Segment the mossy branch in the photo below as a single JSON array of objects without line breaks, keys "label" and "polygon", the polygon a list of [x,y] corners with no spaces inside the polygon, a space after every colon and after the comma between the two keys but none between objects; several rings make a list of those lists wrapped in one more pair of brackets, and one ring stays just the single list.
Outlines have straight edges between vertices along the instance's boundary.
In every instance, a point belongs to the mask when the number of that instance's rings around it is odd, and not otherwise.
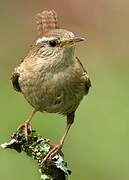
[{"label": "mossy branch", "polygon": [[52,159],[48,164],[47,166],[42,166],[41,163],[42,160],[50,150],[50,146],[44,142],[46,142],[46,139],[38,135],[35,130],[30,130],[27,142],[24,136],[24,134],[22,129],[20,129],[16,131],[16,133],[12,135],[10,141],[7,143],[1,144],[1,147],[5,149],[6,148],[14,149],[15,150],[20,153],[20,152],[24,152],[29,156],[33,158],[33,159],[37,161],[40,173],[41,173],[41,180],[68,180],[68,175],[72,172],[68,170],[67,165],[62,156],[60,155],[59,154],[52,158]]}]

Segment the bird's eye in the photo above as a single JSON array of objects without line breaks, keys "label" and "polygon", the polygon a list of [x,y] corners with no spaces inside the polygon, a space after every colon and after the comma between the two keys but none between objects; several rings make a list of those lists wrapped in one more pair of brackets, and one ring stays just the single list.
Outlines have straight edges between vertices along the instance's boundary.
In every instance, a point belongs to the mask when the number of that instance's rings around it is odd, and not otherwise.
[{"label": "bird's eye", "polygon": [[52,47],[56,47],[58,43],[58,41],[56,40],[51,40],[50,42],[49,40],[49,45]]}]

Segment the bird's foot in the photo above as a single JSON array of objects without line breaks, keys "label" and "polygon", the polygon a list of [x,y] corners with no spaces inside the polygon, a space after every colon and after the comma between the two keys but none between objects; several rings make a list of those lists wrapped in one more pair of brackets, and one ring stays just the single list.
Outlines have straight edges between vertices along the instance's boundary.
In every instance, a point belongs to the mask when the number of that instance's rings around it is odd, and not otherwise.
[{"label": "bird's foot", "polygon": [[62,156],[64,156],[64,155],[61,149],[62,149],[62,145],[63,147],[62,143],[56,144],[52,144],[48,141],[46,141],[44,142],[50,146],[50,151],[48,153],[43,159],[41,163],[41,165],[43,165],[47,166],[47,165],[56,154],[58,154]]},{"label": "bird's foot", "polygon": [[29,123],[27,122],[25,122],[19,126],[17,130],[22,130],[25,138],[26,140],[27,142],[28,140],[28,135],[30,131],[31,133],[31,127]]}]

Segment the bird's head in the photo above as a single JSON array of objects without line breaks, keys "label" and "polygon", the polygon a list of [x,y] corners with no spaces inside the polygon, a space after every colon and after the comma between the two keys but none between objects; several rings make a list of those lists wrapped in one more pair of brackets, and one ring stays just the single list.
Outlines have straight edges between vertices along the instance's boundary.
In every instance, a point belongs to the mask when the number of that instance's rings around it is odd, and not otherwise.
[{"label": "bird's head", "polygon": [[67,56],[68,53],[68,56],[72,55],[74,52],[74,48],[77,42],[84,41],[84,38],[76,37],[72,32],[62,29],[52,29],[54,30],[50,30],[48,33],[41,37],[37,39],[36,44],[39,48],[39,54],[43,57],[51,57],[62,56]]}]

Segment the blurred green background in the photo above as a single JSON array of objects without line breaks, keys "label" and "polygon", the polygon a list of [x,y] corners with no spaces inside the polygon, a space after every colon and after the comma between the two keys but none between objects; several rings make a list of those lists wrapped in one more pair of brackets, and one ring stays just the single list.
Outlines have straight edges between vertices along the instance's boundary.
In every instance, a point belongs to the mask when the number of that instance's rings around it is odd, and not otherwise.
[{"label": "blurred green background", "polygon": [[[81,0],[77,1],[71,0],[67,0],[63,1],[59,0],[48,1],[42,0],[24,0],[20,1],[12,0],[1,0],[0,3],[0,88],[0,143],[5,142],[16,129],[21,122],[25,121],[32,109],[22,96],[14,91],[9,79],[14,67],[22,60],[36,36],[35,14],[46,9],[55,9],[59,15],[60,26],[70,30],[83,37],[87,37],[87,42],[80,44],[77,48],[76,53],[85,65],[90,75],[92,82],[92,88],[88,96],[84,98],[76,114],[75,122],[69,134],[63,150],[70,169],[72,170],[72,174],[69,179],[74,180],[129,180],[129,101],[129,2],[126,0],[121,1],[119,0]],[[19,154],[14,151],[8,150],[0,150],[0,179],[9,180],[38,180],[40,177],[36,163],[24,154]],[[56,143],[62,135],[66,123],[65,118],[55,114],[39,113],[34,117],[33,126],[42,135],[49,138]]]}]

